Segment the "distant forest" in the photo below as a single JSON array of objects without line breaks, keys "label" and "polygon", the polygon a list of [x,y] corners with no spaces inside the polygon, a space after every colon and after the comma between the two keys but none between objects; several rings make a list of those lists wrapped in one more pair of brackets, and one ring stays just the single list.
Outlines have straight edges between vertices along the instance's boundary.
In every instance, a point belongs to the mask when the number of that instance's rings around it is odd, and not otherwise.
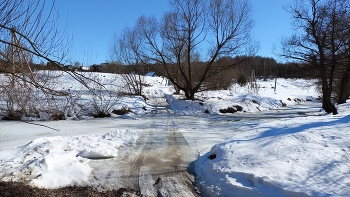
[{"label": "distant forest", "polygon": [[[236,62],[238,63],[226,72],[222,73],[223,76],[219,78],[224,77],[229,79],[236,78],[242,73],[249,77],[254,73],[256,77],[263,78],[273,78],[277,77],[282,78],[312,78],[316,77],[315,73],[309,72],[305,69],[309,68],[305,65],[297,63],[279,63],[273,58],[257,56],[251,57],[240,56],[234,58],[228,57],[219,59],[216,64],[219,64],[224,61]],[[96,64],[83,67],[79,65],[67,65],[65,66],[67,70],[81,71],[86,72],[99,72],[121,74],[128,74],[133,73],[137,74],[144,75],[149,72],[155,72],[162,77],[164,71],[162,66],[157,64],[141,65],[123,65],[117,62],[111,62],[107,63],[104,63],[97,65]],[[55,65],[47,64],[42,63],[40,64],[32,64],[32,69],[37,70],[56,70],[59,68]],[[200,72],[201,65],[205,62],[197,62],[196,66]]]}]

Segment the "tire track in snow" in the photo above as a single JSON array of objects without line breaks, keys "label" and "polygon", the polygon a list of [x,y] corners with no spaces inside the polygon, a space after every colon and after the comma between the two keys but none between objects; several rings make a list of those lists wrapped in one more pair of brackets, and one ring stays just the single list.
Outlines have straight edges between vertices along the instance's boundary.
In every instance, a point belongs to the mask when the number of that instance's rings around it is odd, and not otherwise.
[{"label": "tire track in snow", "polygon": [[[167,115],[158,114],[158,110],[166,110],[167,106],[163,93],[156,89],[151,89],[150,91],[146,91],[153,107],[153,119],[146,135],[142,137],[143,139],[138,142],[138,146],[142,146],[142,149],[134,161],[130,170],[130,176],[135,178],[133,180],[134,188],[137,186],[139,193],[144,196],[199,196],[194,186],[194,177],[187,172],[189,163],[195,160],[197,156],[197,154],[189,145],[181,133],[176,131],[175,119],[170,115],[169,110]],[[136,183],[136,178],[139,181]]]},{"label": "tire track in snow", "polygon": [[[194,177],[187,172],[189,164],[197,159],[198,153],[189,146],[182,133],[177,131],[176,118],[172,116],[167,108],[167,104],[163,94],[158,89],[151,89],[148,93],[151,103],[149,104],[153,110],[152,116],[148,125],[143,132],[139,133],[140,137],[134,147],[122,147],[118,153],[118,158],[103,161],[103,164],[96,162],[96,169],[100,169],[95,178],[98,185],[105,189],[116,189],[123,188],[137,196],[199,196],[194,186]],[[169,113],[164,113],[166,111]]]}]

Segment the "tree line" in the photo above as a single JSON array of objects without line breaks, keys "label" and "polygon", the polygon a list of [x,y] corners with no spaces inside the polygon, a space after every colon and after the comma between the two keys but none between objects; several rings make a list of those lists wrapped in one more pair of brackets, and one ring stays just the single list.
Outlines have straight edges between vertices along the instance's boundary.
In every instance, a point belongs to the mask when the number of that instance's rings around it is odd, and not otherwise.
[{"label": "tree line", "polygon": [[[316,78],[316,76],[311,73],[306,72],[305,65],[294,62],[286,63],[281,63],[277,62],[274,58],[258,56],[252,56],[248,57],[244,56],[239,56],[235,57],[226,57],[218,60],[218,64],[222,61],[230,61],[238,63],[230,68],[232,72],[225,72],[224,77],[230,79],[236,78],[238,73],[239,74],[243,73],[248,78],[251,74],[253,70],[256,76],[263,78],[273,78],[277,77],[282,78]],[[166,72],[161,64],[149,64],[141,65],[135,64],[125,65],[119,62],[109,62],[107,63],[95,64],[84,67],[80,66],[72,65],[65,65],[67,70],[71,70],[85,72],[101,72],[105,73],[126,74],[134,73],[136,74],[145,75],[149,72],[155,72],[159,75],[166,76]],[[30,65],[31,69],[36,70],[61,70],[61,68],[57,68],[57,66],[49,62],[45,64],[44,63],[38,64],[33,63]],[[205,62],[198,62],[195,66],[201,67],[205,66]],[[242,61],[243,58],[246,61]]]}]

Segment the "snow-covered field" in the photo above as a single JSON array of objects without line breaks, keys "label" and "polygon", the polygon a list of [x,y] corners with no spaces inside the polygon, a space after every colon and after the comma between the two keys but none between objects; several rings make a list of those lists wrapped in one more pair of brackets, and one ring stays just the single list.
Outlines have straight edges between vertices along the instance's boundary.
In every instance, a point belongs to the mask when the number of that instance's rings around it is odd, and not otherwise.
[{"label": "snow-covered field", "polygon": [[[55,188],[71,185],[92,185],[94,170],[90,164],[92,160],[113,158],[118,159],[118,151],[124,147],[136,147],[136,142],[143,133],[145,125],[150,124],[146,117],[151,116],[154,109],[166,106],[179,120],[196,119],[202,124],[196,129],[186,121],[174,121],[175,126],[183,135],[191,147],[197,151],[199,158],[195,161],[196,185],[202,193],[208,196],[347,196],[350,192],[350,143],[350,104],[338,106],[339,114],[335,116],[326,114],[321,109],[321,104],[317,99],[319,94],[315,88],[314,81],[297,79],[277,79],[276,91],[274,80],[258,81],[259,89],[251,89],[234,85],[228,90],[200,92],[196,101],[186,101],[180,96],[172,94],[173,90],[162,77],[146,77],[145,81],[151,86],[144,88],[145,95],[152,99],[144,101],[142,97],[122,97],[115,101],[111,109],[127,106],[134,112],[121,116],[115,115],[108,119],[92,119],[92,117],[73,114],[69,120],[59,121],[33,121],[59,130],[54,131],[46,127],[18,122],[0,121],[0,180],[24,181],[34,186],[49,188]],[[66,75],[63,87],[72,91],[79,91],[79,86]],[[221,114],[220,109],[237,108],[242,107],[242,111],[232,114]],[[114,74],[101,74],[104,80],[118,81]],[[238,132],[233,130],[231,119],[243,125]],[[83,95],[81,98],[88,107],[88,98]],[[257,117],[251,125],[249,117]],[[216,127],[215,122],[220,123],[220,128]],[[220,119],[225,116],[225,121]]]}]

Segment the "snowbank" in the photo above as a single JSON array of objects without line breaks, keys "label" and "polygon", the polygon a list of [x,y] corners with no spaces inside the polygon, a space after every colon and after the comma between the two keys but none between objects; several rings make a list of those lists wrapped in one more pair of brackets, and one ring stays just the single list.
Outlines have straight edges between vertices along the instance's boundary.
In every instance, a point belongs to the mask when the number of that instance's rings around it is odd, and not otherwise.
[{"label": "snowbank", "polygon": [[48,137],[38,138],[23,146],[13,149],[0,151],[0,163],[2,171],[0,171],[1,180],[10,181],[29,181],[31,185],[50,189],[73,185],[85,185],[90,175],[92,170],[88,164],[89,160],[94,159],[106,159],[118,156],[118,148],[125,145],[131,145],[135,143],[138,137],[136,133],[129,130],[122,130],[107,133],[103,135],[60,136],[54,137]]},{"label": "snowbank", "polygon": [[[237,84],[233,84],[228,90],[206,91],[197,93],[196,96],[197,100],[194,101],[186,100],[181,96],[172,94],[173,92],[166,90],[170,87],[163,87],[162,89],[169,104],[169,108],[176,114],[182,115],[203,114],[204,112],[212,114],[222,114],[219,110],[238,106],[242,107],[242,111],[237,113],[252,113],[271,110],[285,106],[293,106],[308,101],[313,101],[317,100],[318,96],[314,80],[294,79],[277,79],[277,81],[270,79],[266,81],[258,80],[256,84],[257,88],[241,87]],[[275,82],[276,84],[276,90],[275,87]]]},{"label": "snowbank", "polygon": [[238,134],[214,146],[210,152],[200,157],[195,165],[198,183],[201,189],[210,196],[214,195],[225,196],[348,196],[350,192],[350,179],[347,175],[350,171],[350,150],[349,146],[350,136],[350,114],[348,109],[350,104],[340,106],[341,114],[336,116],[330,115],[304,117],[265,122],[246,132]]}]

